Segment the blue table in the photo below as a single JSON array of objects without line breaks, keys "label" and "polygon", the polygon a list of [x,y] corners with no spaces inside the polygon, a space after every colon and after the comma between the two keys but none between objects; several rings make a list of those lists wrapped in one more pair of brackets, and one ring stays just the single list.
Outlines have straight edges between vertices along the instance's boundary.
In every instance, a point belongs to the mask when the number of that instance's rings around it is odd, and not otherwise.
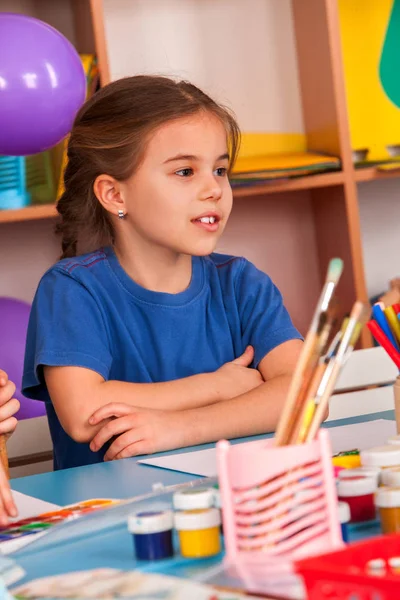
[{"label": "blue table", "polygon": [[[97,497],[111,497],[124,499],[150,492],[154,484],[161,483],[166,487],[199,479],[193,475],[137,464],[136,457],[122,460],[31,476],[13,480],[11,484],[13,489],[38,498],[61,505],[71,504],[86,499]],[[27,573],[26,580],[70,571],[106,567],[122,569],[130,569],[135,566],[131,537],[126,529],[126,525],[120,525],[114,529],[96,533],[92,536],[73,540],[64,547],[38,550],[34,551],[27,547],[13,555]],[[178,575],[181,568],[187,576],[190,565],[186,559],[175,560],[146,565],[146,569],[153,569],[162,572],[170,572]],[[394,420],[394,410],[355,418],[329,422],[326,426],[331,427],[382,418]],[[266,435],[232,441],[234,443],[271,437]],[[198,447],[185,449],[185,452],[213,447],[214,443]],[[204,566],[215,564],[215,558],[203,562]],[[378,533],[377,529],[371,528],[370,535]]]}]

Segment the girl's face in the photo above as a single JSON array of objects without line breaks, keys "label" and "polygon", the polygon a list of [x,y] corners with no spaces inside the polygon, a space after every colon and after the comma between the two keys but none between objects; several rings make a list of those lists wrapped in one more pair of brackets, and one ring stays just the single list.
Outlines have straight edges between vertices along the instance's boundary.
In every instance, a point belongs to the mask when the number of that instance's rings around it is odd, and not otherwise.
[{"label": "girl's face", "polygon": [[193,116],[182,118],[161,126],[149,140],[143,162],[134,174],[127,180],[121,183],[121,195],[124,201],[127,217],[120,225],[135,241],[149,243],[178,254],[207,255],[213,252],[224,229],[232,208],[232,192],[227,174],[228,164],[227,134],[224,127],[214,115],[202,111]]}]

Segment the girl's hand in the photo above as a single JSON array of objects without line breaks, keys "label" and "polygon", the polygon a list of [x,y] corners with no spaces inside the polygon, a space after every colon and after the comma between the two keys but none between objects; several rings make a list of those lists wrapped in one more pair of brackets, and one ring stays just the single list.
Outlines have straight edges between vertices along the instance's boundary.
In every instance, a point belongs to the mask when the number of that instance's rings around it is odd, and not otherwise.
[{"label": "girl's hand", "polygon": [[9,380],[7,375],[4,371],[0,370],[0,434],[11,435],[17,426],[17,420],[13,415],[20,409],[20,402],[15,398],[13,398],[16,388],[13,382]]},{"label": "girl's hand", "polygon": [[242,355],[236,359],[221,366],[215,373],[217,380],[217,389],[221,389],[221,400],[227,400],[246,393],[259,386],[264,382],[262,375],[258,370],[249,366],[253,360],[254,356],[254,350],[252,346],[248,346]]},{"label": "girl's hand", "polygon": [[113,438],[118,436],[112,443],[105,455],[104,460],[107,461],[134,456],[148,454],[172,449],[188,445],[185,441],[189,434],[190,424],[184,411],[167,411],[137,408],[121,403],[110,403],[97,410],[89,420],[90,425],[96,425],[103,421],[108,420],[92,440],[89,448],[94,452],[98,451],[102,446]]}]

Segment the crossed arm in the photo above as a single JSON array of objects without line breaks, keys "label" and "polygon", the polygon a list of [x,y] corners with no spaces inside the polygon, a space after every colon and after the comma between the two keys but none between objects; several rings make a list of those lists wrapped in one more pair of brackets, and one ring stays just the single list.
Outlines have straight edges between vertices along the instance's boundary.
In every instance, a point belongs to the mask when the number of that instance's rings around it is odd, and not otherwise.
[{"label": "crossed arm", "polygon": [[275,430],[294,368],[301,350],[302,342],[298,340],[291,340],[280,345],[267,354],[260,363],[258,370],[248,368],[253,356],[253,350],[248,348],[242,356],[212,373],[206,373],[174,381],[150,384],[139,384],[104,380],[100,375],[88,369],[77,367],[44,367],[44,375],[52,401],[63,428],[77,442],[89,442],[92,450],[97,451],[109,440],[117,436],[105,455],[106,460],[166,450],[213,441],[223,438],[239,437]]}]

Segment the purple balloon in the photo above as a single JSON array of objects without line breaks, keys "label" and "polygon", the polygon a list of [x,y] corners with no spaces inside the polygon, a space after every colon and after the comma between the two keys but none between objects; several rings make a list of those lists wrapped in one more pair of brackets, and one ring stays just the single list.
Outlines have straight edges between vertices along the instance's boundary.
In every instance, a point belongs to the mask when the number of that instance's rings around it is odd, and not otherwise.
[{"label": "purple balloon", "polygon": [[60,142],[69,132],[77,111],[85,100],[86,92],[86,78],[80,58],[74,47],[64,36],[51,26],[37,19],[28,16],[10,13],[0,13],[0,154],[11,155],[26,155],[45,151]]},{"label": "purple balloon", "polygon": [[26,338],[28,324],[31,305],[16,299],[4,297],[0,297],[0,368],[6,371],[9,377],[15,384],[17,388],[15,397],[20,401],[21,407],[16,416],[20,420],[41,416],[46,414],[45,406],[44,402],[28,399],[21,392],[21,388]]}]

